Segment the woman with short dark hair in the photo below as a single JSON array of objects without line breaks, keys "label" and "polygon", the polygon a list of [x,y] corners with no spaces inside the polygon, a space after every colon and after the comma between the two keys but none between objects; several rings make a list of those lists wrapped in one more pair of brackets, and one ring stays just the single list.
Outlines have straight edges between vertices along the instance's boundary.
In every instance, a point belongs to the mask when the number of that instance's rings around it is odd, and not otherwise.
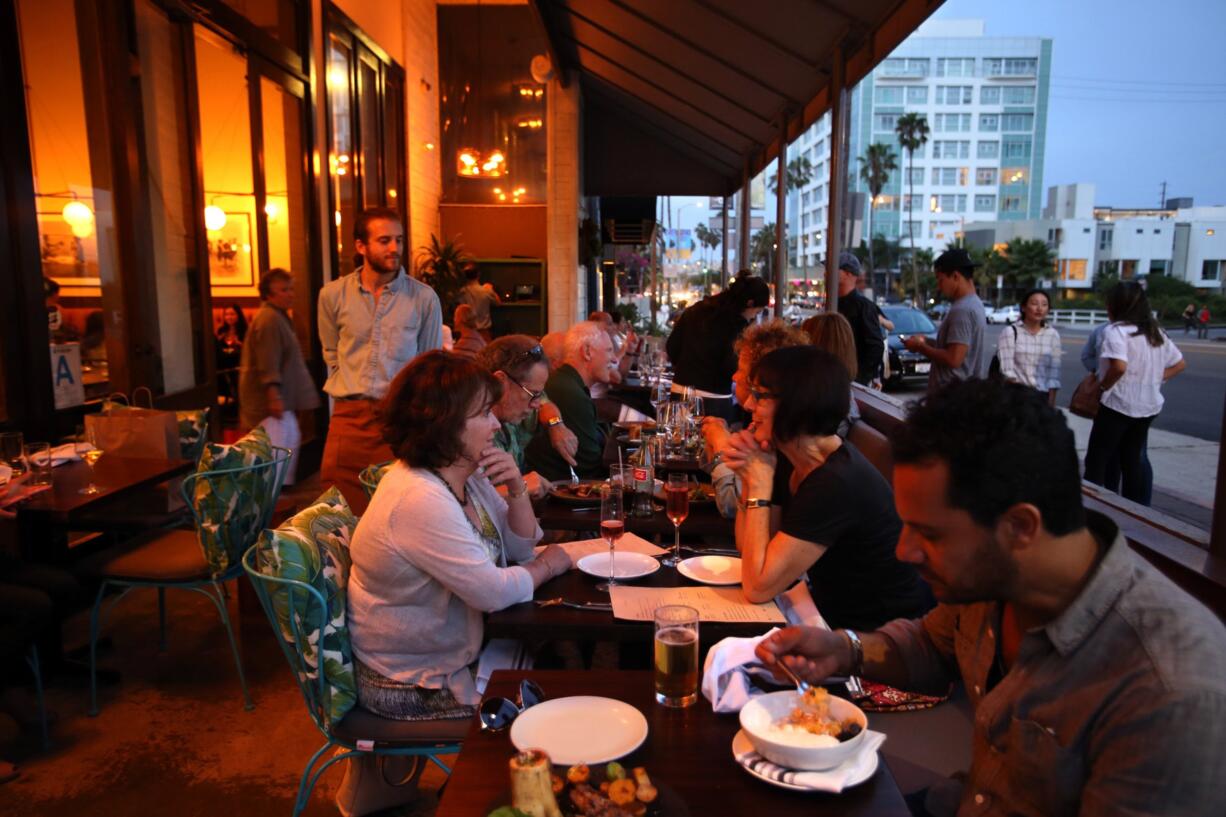
[{"label": "woman with short dark hair", "polygon": [[[434,350],[416,358],[394,379],[382,406],[383,435],[398,459],[380,483],[354,533],[350,551],[353,563],[348,588],[349,625],[353,636],[359,704],[389,719],[416,720],[470,716],[479,697],[473,670],[484,639],[482,614],[530,600],[537,585],[571,568],[568,554],[554,545],[533,560],[533,546],[542,537],[522,477],[511,456],[492,444],[499,423],[491,409],[502,393],[499,381],[476,363],[449,353]],[[494,486],[506,486],[505,501]]]},{"label": "woman with short dark hair", "polygon": [[1060,374],[1062,351],[1061,339],[1056,329],[1048,324],[1047,319],[1050,309],[1050,297],[1045,289],[1031,289],[1021,298],[1021,320],[1006,328],[999,336],[997,355],[1001,375],[1006,381],[1020,383],[1043,393],[1051,406],[1055,405],[1056,397],[1061,385]]},{"label": "woman with short dark hair", "polygon": [[750,602],[768,601],[806,576],[819,612],[832,627],[874,629],[897,617],[918,618],[935,604],[930,591],[913,566],[899,562],[893,553],[903,527],[894,509],[892,489],[881,474],[853,445],[837,436],[838,427],[848,413],[851,381],[846,365],[832,354],[810,346],[781,348],[765,356],[751,371],[749,409],[753,414],[753,425],[733,437],[725,460],[742,479],[742,498],[735,525],[737,546],[742,556],[742,586]]}]

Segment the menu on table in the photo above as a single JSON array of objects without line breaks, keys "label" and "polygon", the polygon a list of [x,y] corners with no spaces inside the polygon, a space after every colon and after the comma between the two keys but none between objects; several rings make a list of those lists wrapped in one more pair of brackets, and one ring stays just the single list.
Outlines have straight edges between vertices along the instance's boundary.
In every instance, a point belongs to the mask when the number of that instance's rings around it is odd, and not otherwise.
[{"label": "menu on table", "polygon": [[786,619],[774,601],[758,604],[747,601],[739,587],[686,587],[662,588],[615,585],[611,592],[614,618],[630,620],[651,621],[657,607],[665,605],[687,605],[699,611],[699,621],[741,623],[786,623]]},{"label": "menu on table", "polygon": [[[596,553],[608,553],[608,543],[603,539],[596,538],[560,543],[559,546],[571,557],[572,562],[576,562],[581,558]],[[652,556],[658,556],[668,552],[631,532],[625,532],[616,544],[616,551],[640,553]],[[538,555],[546,546],[538,546],[535,550]]]}]

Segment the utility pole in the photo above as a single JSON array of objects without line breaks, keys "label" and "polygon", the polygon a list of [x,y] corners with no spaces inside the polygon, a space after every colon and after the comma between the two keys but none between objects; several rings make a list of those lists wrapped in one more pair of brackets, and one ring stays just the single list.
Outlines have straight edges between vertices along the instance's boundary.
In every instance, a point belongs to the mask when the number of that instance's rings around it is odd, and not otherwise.
[{"label": "utility pole", "polygon": [[1160,209],[1166,209],[1166,194],[1167,182],[1163,181],[1161,184],[1160,205]]}]

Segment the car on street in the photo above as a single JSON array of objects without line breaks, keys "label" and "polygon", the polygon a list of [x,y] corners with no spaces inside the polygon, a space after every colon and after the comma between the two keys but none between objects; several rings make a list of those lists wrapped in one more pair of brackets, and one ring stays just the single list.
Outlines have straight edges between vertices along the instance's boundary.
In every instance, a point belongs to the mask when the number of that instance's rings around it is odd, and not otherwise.
[{"label": "car on street", "polygon": [[927,379],[931,364],[928,358],[905,348],[902,340],[911,335],[925,335],[931,338],[936,335],[936,327],[922,311],[909,307],[888,305],[882,308],[883,315],[895,325],[887,337],[891,375],[886,385],[891,387],[901,385],[905,380]]},{"label": "car on street", "polygon": [[1021,319],[1020,306],[1016,305],[1001,306],[994,309],[985,309],[986,320],[990,324],[1013,324]]},{"label": "car on street", "polygon": [[929,317],[937,321],[943,320],[948,313],[951,305],[947,302],[942,302],[934,305],[929,308],[928,313]]}]

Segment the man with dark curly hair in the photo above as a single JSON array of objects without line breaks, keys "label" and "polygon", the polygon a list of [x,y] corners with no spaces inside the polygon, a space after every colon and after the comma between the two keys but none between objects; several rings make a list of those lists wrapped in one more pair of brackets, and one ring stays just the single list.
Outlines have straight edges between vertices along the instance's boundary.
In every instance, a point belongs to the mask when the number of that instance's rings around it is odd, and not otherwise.
[{"label": "man with dark curly hair", "polygon": [[1073,436],[1062,415],[1037,392],[1019,384],[967,380],[951,384],[917,404],[894,438],[894,499],[904,527],[897,548],[898,559],[915,564],[941,603],[920,620],[893,620],[871,634],[788,627],[762,642],[757,653],[767,665],[783,660],[802,677],[815,682],[832,675],[857,675],[904,689],[941,693],[960,678],[975,709],[972,765],[964,780],[930,788],[924,807],[928,813],[970,815],[1226,815],[1226,641],[1226,629],[1216,617],[1133,552],[1117,526],[1103,514],[1083,510]]}]

